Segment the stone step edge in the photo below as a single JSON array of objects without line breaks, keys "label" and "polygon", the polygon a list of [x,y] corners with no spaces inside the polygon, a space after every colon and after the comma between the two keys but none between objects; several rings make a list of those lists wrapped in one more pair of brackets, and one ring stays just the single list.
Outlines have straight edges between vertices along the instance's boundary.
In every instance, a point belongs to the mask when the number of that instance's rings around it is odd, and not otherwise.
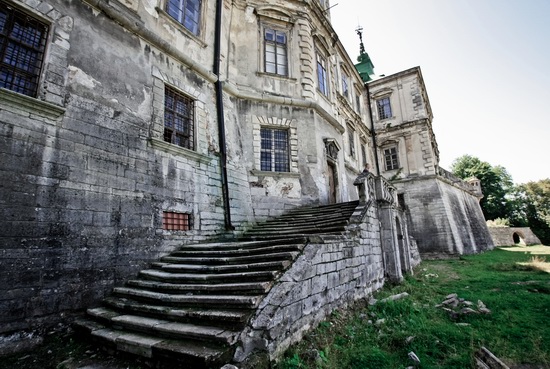
[{"label": "stone step edge", "polygon": [[279,271],[255,271],[235,273],[198,274],[188,273],[173,273],[152,269],[147,269],[139,272],[138,278],[145,277],[145,279],[150,279],[166,281],[177,281],[181,282],[184,281],[190,284],[194,282],[206,283],[210,282],[225,281],[261,281],[268,282],[273,280],[282,273]]},{"label": "stone step edge", "polygon": [[160,305],[152,305],[125,298],[117,297],[107,297],[103,302],[108,308],[127,313],[128,312],[134,315],[152,315],[165,320],[176,321],[184,320],[185,321],[192,320],[196,323],[203,321],[218,321],[230,324],[242,324],[247,320],[251,310],[232,310],[198,309],[186,308],[168,307]]},{"label": "stone step edge", "polygon": [[261,296],[235,295],[192,295],[170,294],[132,288],[122,287],[116,287],[112,290],[114,294],[120,296],[130,296],[131,298],[144,299],[150,301],[160,301],[165,304],[179,304],[198,305],[211,304],[215,306],[221,305],[224,306],[230,306],[238,308],[252,309],[257,307],[262,297]]},{"label": "stone step edge", "polygon": [[195,256],[197,257],[166,256],[160,258],[160,261],[174,263],[199,263],[211,265],[222,264],[226,265],[229,264],[237,264],[249,261],[268,260],[294,260],[299,255],[299,251],[286,251],[288,252],[283,252],[246,256],[224,257],[216,257],[212,256],[208,257]]},{"label": "stone step edge", "polygon": [[141,333],[161,339],[165,338],[184,339],[194,339],[207,342],[215,342],[227,345],[231,345],[235,343],[240,331],[231,331],[224,328],[211,326],[204,326],[188,323],[183,323],[129,314],[120,313],[114,310],[103,307],[99,307],[87,310],[88,315],[99,321],[102,324],[107,324],[112,328],[119,327],[123,329]]},{"label": "stone step edge", "polygon": [[243,264],[219,265],[203,265],[162,262],[154,262],[150,265],[155,269],[177,272],[185,271],[189,273],[225,273],[235,271],[241,272],[250,271],[274,271],[287,268],[291,262],[287,260],[283,261],[279,261],[255,263]]},{"label": "stone step edge", "polygon": [[168,357],[190,361],[202,364],[202,367],[206,368],[219,360],[228,348],[223,346],[207,345],[186,341],[177,341],[169,339],[161,339],[142,334],[118,331],[87,319],[77,319],[73,324],[75,329],[84,332],[94,339],[120,351],[151,359],[162,359]]},{"label": "stone step edge", "polygon": [[222,291],[249,292],[256,291],[256,293],[264,293],[268,292],[272,285],[272,282],[258,282],[236,283],[188,284],[170,283],[148,280],[133,279],[126,282],[126,285],[132,287],[136,288],[157,289],[171,292],[172,293],[184,293],[192,291],[197,292],[224,292]]}]

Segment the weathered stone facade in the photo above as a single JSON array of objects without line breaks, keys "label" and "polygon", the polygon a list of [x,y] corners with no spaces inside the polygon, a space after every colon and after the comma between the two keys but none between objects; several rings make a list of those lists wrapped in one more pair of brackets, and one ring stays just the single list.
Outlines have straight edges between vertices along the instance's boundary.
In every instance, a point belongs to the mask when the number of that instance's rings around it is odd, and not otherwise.
[{"label": "weathered stone facade", "polygon": [[381,175],[389,179],[397,189],[400,205],[407,210],[410,233],[415,240],[422,257],[434,257],[474,253],[493,248],[493,243],[488,231],[479,203],[482,195],[479,186],[479,181],[466,182],[454,176],[439,166],[439,152],[432,126],[433,116],[420,69],[417,67],[369,82],[370,94],[374,108],[374,120],[378,153],[378,165]]},{"label": "weathered stone facade", "polygon": [[[269,351],[275,354],[339,304],[364,296],[382,285],[384,276],[398,280],[418,262],[414,238],[422,251],[449,244],[451,253],[474,252],[486,247],[479,232],[455,230],[467,221],[478,225],[479,215],[469,194],[438,177],[438,152],[431,126],[431,113],[419,68],[371,82],[372,102],[367,99],[367,90],[329,22],[330,14],[316,1],[202,1],[188,24],[174,16],[166,0],[0,0],[2,13],[35,20],[47,28],[36,92],[21,94],[10,88],[0,88],[0,212],[3,216],[0,238],[0,333],[36,328],[39,323],[51,325],[96,303],[112,289],[152,261],[183,244],[233,236],[260,222],[297,206],[348,201],[363,197],[372,204],[356,228],[362,234],[345,241],[320,240],[309,246],[287,275],[297,274],[292,287],[284,277],[257,314],[250,332],[262,326],[272,335]],[[395,182],[397,193],[381,178],[376,178],[377,197],[354,186],[365,162],[384,164],[384,149],[396,144],[402,167],[379,173]],[[410,115],[374,120],[378,146],[375,151],[368,106],[386,95]],[[189,142],[184,148],[169,137],[177,129],[167,125],[169,114],[186,119],[186,129],[177,132]],[[179,214],[189,221],[186,228],[172,229],[166,225],[167,214]],[[271,330],[291,309],[294,314],[282,333]],[[216,45],[216,6],[221,8],[219,54]],[[283,299],[277,311],[268,312],[272,299]],[[171,96],[187,108],[167,106]],[[423,197],[434,204],[425,210]],[[302,282],[308,288],[294,294]],[[218,75],[215,71],[215,61],[221,62]],[[440,214],[448,217],[439,225]]]}]

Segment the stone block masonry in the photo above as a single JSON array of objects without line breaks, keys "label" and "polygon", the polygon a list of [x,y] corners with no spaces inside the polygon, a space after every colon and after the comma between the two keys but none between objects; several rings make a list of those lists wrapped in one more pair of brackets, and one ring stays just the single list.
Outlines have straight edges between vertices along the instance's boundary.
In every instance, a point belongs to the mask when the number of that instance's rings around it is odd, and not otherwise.
[{"label": "stone block masonry", "polygon": [[261,303],[247,328],[240,336],[240,342],[235,355],[237,362],[242,360],[255,350],[267,351],[272,359],[278,357],[292,344],[300,340],[305,332],[315,327],[335,309],[344,307],[353,301],[368,296],[383,286],[385,275],[376,206],[371,206],[362,220],[356,216],[352,217],[345,236],[319,236],[311,237],[302,254],[285,273]]}]

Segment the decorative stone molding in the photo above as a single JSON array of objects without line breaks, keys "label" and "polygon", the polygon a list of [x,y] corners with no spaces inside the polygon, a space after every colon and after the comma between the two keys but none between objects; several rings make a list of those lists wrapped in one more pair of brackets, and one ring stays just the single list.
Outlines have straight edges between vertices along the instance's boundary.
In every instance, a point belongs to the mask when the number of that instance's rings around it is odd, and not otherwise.
[{"label": "decorative stone molding", "polygon": [[255,166],[256,172],[260,172],[261,164],[260,160],[261,158],[261,130],[262,126],[267,127],[280,127],[287,128],[289,132],[288,138],[289,140],[289,149],[290,153],[289,158],[289,162],[290,172],[261,172],[265,175],[271,174],[273,175],[284,176],[288,173],[299,173],[298,164],[298,149],[297,126],[297,121],[284,118],[257,116],[252,116],[254,154]]}]

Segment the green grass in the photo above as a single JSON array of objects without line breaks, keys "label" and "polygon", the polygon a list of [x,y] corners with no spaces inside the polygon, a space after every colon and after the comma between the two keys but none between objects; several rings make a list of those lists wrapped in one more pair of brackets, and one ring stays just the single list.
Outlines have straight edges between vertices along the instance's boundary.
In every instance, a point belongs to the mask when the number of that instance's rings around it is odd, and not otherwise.
[{"label": "green grass", "polygon": [[[411,350],[421,359],[418,368],[473,368],[473,354],[483,345],[510,366],[521,364],[536,364],[540,367],[550,367],[550,274],[517,263],[529,261],[531,257],[529,253],[511,252],[497,249],[480,255],[466,256],[453,260],[423,262],[412,276],[408,276],[403,284],[383,289],[376,295],[378,299],[402,292],[408,292],[411,296],[401,300],[369,306],[359,304],[347,312],[338,312],[305,337],[301,343],[290,348],[283,359],[275,365],[276,369],[331,368],[352,369],[398,369],[414,365],[407,355]],[[436,305],[441,303],[447,295],[452,293],[475,303],[480,299],[493,313],[452,317]],[[384,323],[374,324],[384,318]]]}]

